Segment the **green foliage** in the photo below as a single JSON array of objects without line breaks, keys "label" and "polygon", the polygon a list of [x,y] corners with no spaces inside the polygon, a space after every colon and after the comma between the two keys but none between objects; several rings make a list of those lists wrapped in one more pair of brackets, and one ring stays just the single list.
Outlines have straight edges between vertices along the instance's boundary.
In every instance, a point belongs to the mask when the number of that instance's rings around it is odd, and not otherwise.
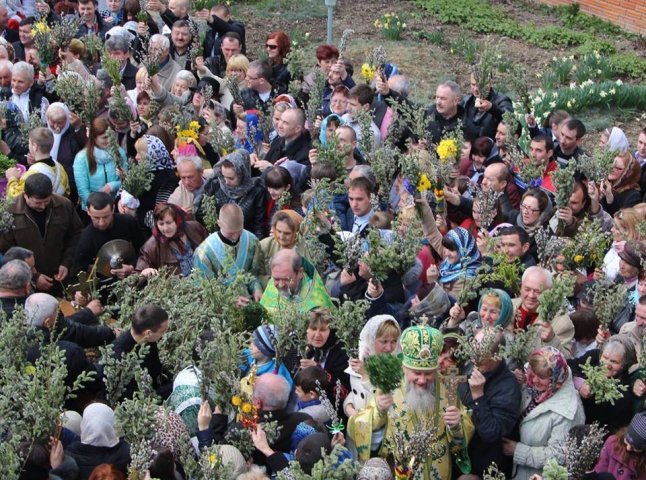
[{"label": "green foliage", "polygon": [[540,294],[539,299],[539,306],[537,310],[538,316],[543,322],[551,323],[560,312],[566,311],[569,297],[573,294],[575,282],[574,276],[566,275],[562,275],[553,279],[553,284],[552,288],[547,289]]},{"label": "green foliage", "polygon": [[557,208],[564,208],[569,207],[569,200],[573,192],[576,168],[576,162],[570,162],[566,168],[560,167],[552,172],[551,175],[555,190],[555,202]]},{"label": "green foliage", "polygon": [[581,224],[572,242],[568,243],[563,250],[562,254],[565,258],[565,264],[568,269],[591,268],[596,268],[602,264],[605,256],[606,251],[611,242],[611,235],[607,232],[603,231],[600,220],[586,218]]},{"label": "green foliage", "polygon": [[209,233],[213,233],[219,230],[218,221],[218,211],[217,202],[215,196],[207,194],[203,194],[201,206],[203,213],[203,222],[205,227]]},{"label": "green foliage", "polygon": [[224,322],[214,321],[212,327],[212,332],[217,332],[217,336],[214,335],[209,342],[197,342],[197,350],[200,358],[198,365],[200,373],[200,388],[203,400],[213,398],[215,403],[224,413],[229,405],[232,395],[237,394],[240,387],[240,370],[243,360],[241,355],[246,343],[246,335],[228,328]]},{"label": "green foliage", "polygon": [[439,28],[431,31],[418,31],[413,33],[413,37],[414,36],[420,39],[426,40],[430,43],[434,45],[441,46],[446,43],[445,32],[442,28]]},{"label": "green foliage", "polygon": [[455,356],[463,362],[471,361],[476,367],[491,359],[496,360],[502,357],[500,351],[496,346],[497,342],[497,338],[502,331],[500,327],[491,327],[487,326],[482,328],[483,334],[481,340],[476,340],[474,329],[468,329],[467,333],[463,336],[459,337],[459,345],[455,352]]},{"label": "green foliage", "polygon": [[285,298],[279,297],[276,310],[270,312],[268,323],[273,324],[276,328],[276,336],[272,339],[274,343],[276,352],[275,359],[275,364],[279,365],[282,360],[295,348],[301,357],[305,358],[305,351],[307,347],[307,330],[309,323],[309,313],[305,313],[300,310],[298,304]]},{"label": "green foliage", "polygon": [[27,120],[19,124],[19,128],[20,136],[24,145],[27,145],[28,140],[30,132],[36,128],[43,127],[43,125],[40,114],[40,109],[35,109],[29,116]]},{"label": "green foliage", "polygon": [[487,469],[483,476],[483,480],[506,480],[505,474],[499,470],[495,462],[492,462]]},{"label": "green foliage", "polygon": [[509,262],[508,258],[504,252],[494,251],[489,255],[492,259],[493,263],[490,269],[482,270],[479,272],[481,284],[495,284],[502,283],[507,291],[515,298],[520,292],[521,277],[525,267],[517,257],[513,262]]},{"label": "green foliage", "polygon": [[606,148],[596,148],[592,151],[592,155],[584,154],[579,156],[577,163],[578,170],[585,175],[588,180],[598,183],[606,179],[611,172],[614,164],[614,159],[617,152],[610,151]]},{"label": "green foliage", "polygon": [[15,199],[5,196],[0,199],[0,234],[6,233],[12,230],[14,226],[14,218],[13,214],[10,209],[13,204]]},{"label": "green foliage", "polygon": [[134,376],[138,387],[131,398],[121,400],[115,410],[115,415],[116,425],[120,432],[122,437],[131,445],[137,444],[142,440],[152,440],[157,432],[158,416],[164,418],[163,409],[160,405],[160,398],[156,395],[152,384],[152,380],[146,369],[139,367],[134,371]]},{"label": "green foliage", "polygon": [[370,164],[377,179],[379,189],[378,192],[380,198],[387,201],[389,199],[390,187],[394,177],[398,169],[398,150],[386,142],[382,147],[378,148],[374,153],[370,155]]},{"label": "green foliage", "polygon": [[549,10],[554,10],[560,17],[566,27],[581,30],[589,31],[596,34],[605,34],[615,36],[625,34],[623,30],[618,26],[607,21],[602,20],[601,18],[586,14],[581,12],[579,3],[575,2],[571,4],[553,7],[548,7]]},{"label": "green foliage", "polygon": [[466,35],[462,35],[451,45],[450,52],[462,56],[466,62],[470,64],[475,62],[477,54],[478,49],[478,45],[476,41]]},{"label": "green foliage", "polygon": [[[399,221],[395,221],[392,226],[392,230],[387,238],[377,229],[371,229],[367,237],[368,245],[368,253],[363,258],[363,262],[367,265],[374,280],[383,282],[391,272],[402,274],[413,264],[420,247],[419,238],[421,238],[421,226],[418,220],[404,227]],[[406,228],[406,234],[402,233],[401,228]]]},{"label": "green foliage", "polygon": [[595,282],[590,291],[592,298],[592,307],[598,320],[602,326],[608,329],[612,322],[628,301],[628,290],[624,284],[617,284],[609,280]]},{"label": "green foliage", "polygon": [[353,477],[360,471],[360,465],[351,458],[347,458],[340,464],[339,460],[345,449],[340,445],[336,445],[329,454],[325,454],[312,468],[311,474],[308,474],[303,471],[299,462],[292,460],[288,468],[278,473],[277,480],[317,480],[321,479],[332,480],[345,480]]},{"label": "green foliage", "polygon": [[389,393],[394,391],[401,385],[402,379],[402,361],[398,357],[388,354],[372,355],[365,359],[364,366],[372,385],[383,393]]},{"label": "green foliage", "polygon": [[542,476],[544,480],[568,480],[568,472],[566,468],[558,464],[557,460],[551,457],[543,468]]},{"label": "green foliage", "polygon": [[646,74],[646,59],[643,58],[631,53],[617,53],[610,56],[610,60],[612,63],[614,70],[617,75],[635,78],[643,78]]},{"label": "green foliage", "polygon": [[622,398],[628,387],[620,383],[620,379],[608,376],[608,369],[603,363],[596,366],[591,365],[591,358],[588,358],[585,364],[580,367],[590,389],[591,394],[594,398],[596,404],[610,402],[613,406],[615,401]]},{"label": "green foliage", "polygon": [[120,358],[116,358],[112,344],[99,349],[103,366],[103,380],[106,390],[106,400],[111,407],[115,408],[125,392],[130,383],[135,379],[135,374],[140,367],[150,348],[148,344],[142,344],[137,348],[125,354]]},{"label": "green foliage", "polygon": [[[60,426],[64,403],[69,398],[74,398],[76,391],[86,382],[92,379],[94,372],[84,372],[77,377],[71,386],[65,384],[68,372],[65,360],[65,352],[57,345],[56,337],[45,343],[39,333],[28,331],[23,309],[18,309],[9,320],[3,314],[0,320],[3,334],[0,339],[0,350],[6,356],[0,367],[0,428],[7,437],[14,437],[20,441],[40,441],[46,444]],[[39,344],[40,357],[31,365],[25,361],[25,353],[29,347]]]},{"label": "green foliage", "polygon": [[238,318],[244,313],[235,304],[237,297],[246,291],[250,276],[239,272],[234,276],[228,274],[232,259],[227,258],[221,272],[216,273],[215,278],[205,278],[201,272],[195,272],[184,278],[176,277],[168,268],[161,269],[157,275],[148,279],[145,286],[141,287],[139,277],[135,276],[128,277],[115,283],[105,310],[120,322],[126,324],[140,305],[149,303],[157,305],[168,313],[170,321],[168,330],[159,343],[160,356],[163,364],[175,373],[192,364],[192,352],[200,334],[211,326],[214,319],[226,319],[227,323],[240,324],[245,321]]},{"label": "green foliage", "polygon": [[346,352],[350,358],[358,358],[359,353],[358,348],[360,334],[365,324],[366,317],[365,315],[370,305],[367,300],[350,301],[347,298],[344,302],[334,308],[331,313],[333,320],[333,327]]},{"label": "green foliage", "polygon": [[597,462],[606,437],[609,433],[606,428],[601,426],[596,422],[585,426],[586,430],[582,438],[578,439],[578,435],[569,434],[566,442],[565,451],[567,468],[570,480],[583,480],[586,476],[594,467]]},{"label": "green foliage", "polygon": [[527,362],[532,352],[541,345],[539,333],[539,327],[536,325],[531,325],[526,330],[520,329],[514,331],[514,338],[512,342],[508,344],[505,353],[506,358],[514,361],[517,367],[522,369]]},{"label": "green foliage", "polygon": [[122,184],[124,190],[131,194],[134,198],[139,198],[152,187],[152,183],[154,179],[154,175],[149,166],[145,158],[140,161],[128,161],[129,165]]}]

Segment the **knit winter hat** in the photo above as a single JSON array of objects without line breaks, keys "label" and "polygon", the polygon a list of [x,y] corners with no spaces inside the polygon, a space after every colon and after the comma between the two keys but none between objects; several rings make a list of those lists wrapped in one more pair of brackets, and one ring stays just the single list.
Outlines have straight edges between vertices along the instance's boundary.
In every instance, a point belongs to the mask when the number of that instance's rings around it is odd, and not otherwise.
[{"label": "knit winter hat", "polygon": [[253,331],[252,340],[257,349],[267,358],[274,358],[276,354],[275,345],[276,345],[277,337],[276,327],[273,325],[261,325]]},{"label": "knit winter hat", "polygon": [[634,416],[626,432],[626,439],[633,448],[640,450],[646,449],[646,412],[641,412]]}]

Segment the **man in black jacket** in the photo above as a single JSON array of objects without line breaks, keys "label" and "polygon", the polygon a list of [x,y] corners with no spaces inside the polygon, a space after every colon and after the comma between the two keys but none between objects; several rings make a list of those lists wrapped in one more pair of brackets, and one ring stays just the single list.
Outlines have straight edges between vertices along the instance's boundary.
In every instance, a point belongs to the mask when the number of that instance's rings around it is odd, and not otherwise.
[{"label": "man in black jacket", "polygon": [[[172,377],[164,370],[160,358],[157,344],[168,330],[169,320],[167,312],[156,305],[148,304],[138,307],[133,316],[130,329],[121,333],[112,343],[114,356],[119,359],[130,352],[140,348],[144,345],[148,345],[148,351],[143,358],[142,367],[147,370],[151,377],[153,386],[161,397],[166,400],[172,390]],[[133,379],[126,389],[126,398],[132,395],[136,389],[136,385]]]},{"label": "man in black jacket", "polygon": [[278,135],[272,142],[264,160],[258,161],[256,155],[252,156],[252,166],[262,171],[273,165],[280,164],[287,160],[292,160],[307,167],[310,165],[309,158],[309,152],[312,147],[311,140],[308,130],[305,129],[305,115],[302,109],[295,108],[284,110],[278,123],[277,130]]},{"label": "man in black jacket", "polygon": [[27,17],[20,22],[18,31],[19,37],[19,41],[13,43],[14,53],[17,60],[25,61],[25,48],[33,48],[34,44],[33,37],[31,33],[33,24],[35,23],[35,17]]},{"label": "man in black jacket", "polygon": [[234,32],[239,35],[241,42],[241,53],[245,54],[246,50],[245,41],[246,33],[244,24],[240,21],[232,20],[230,8],[224,4],[213,6],[210,12],[210,16],[208,21],[209,30],[204,41],[204,47],[205,57],[218,57],[221,53],[222,36],[229,32]]},{"label": "man in black jacket", "polygon": [[34,293],[25,300],[25,314],[29,325],[43,332],[47,339],[51,338],[74,343],[83,348],[99,347],[114,341],[116,331],[105,325],[91,325],[87,323],[96,322],[96,317],[90,308],[84,308],[69,317],[64,317],[59,308],[59,301],[54,297],[45,293]]},{"label": "man in black jacket", "polygon": [[[83,229],[76,253],[71,275],[76,276],[81,271],[89,271],[95,260],[97,253],[104,244],[112,240],[119,239],[126,240],[133,245],[135,252],[138,252],[145,241],[144,235],[135,217],[115,213],[111,195],[104,192],[93,192],[88,198],[87,204],[88,212],[92,223]],[[112,269],[110,273],[113,277],[124,278],[134,272],[136,257],[132,259],[124,259],[124,263],[121,268]],[[77,297],[76,301],[84,304],[83,298]]]},{"label": "man in black jacket", "polygon": [[475,341],[480,343],[489,342],[489,354],[466,367],[466,372],[469,376],[468,383],[459,385],[459,391],[463,404],[473,412],[472,417],[475,427],[475,433],[468,446],[468,451],[471,462],[471,474],[481,477],[492,462],[506,471],[508,478],[511,474],[511,460],[502,453],[502,438],[510,436],[520,416],[521,394],[518,382],[503,360],[495,358],[504,339],[503,332],[491,329],[484,329],[476,332]]},{"label": "man in black jacket", "polygon": [[98,36],[104,41],[105,36],[111,26],[105,23],[99,14],[98,9],[98,4],[97,0],[78,0],[78,12],[81,19],[82,23],[76,36],[79,38],[89,34],[94,34]]},{"label": "man in black jacket", "polygon": [[455,130],[459,121],[464,121],[464,110],[460,103],[461,95],[460,86],[456,83],[452,81],[446,81],[437,86],[435,99],[436,103],[427,109],[427,115],[429,119],[429,123],[428,127],[432,142],[438,144],[442,137],[445,132]]},{"label": "man in black jacket", "polygon": [[513,112],[513,105],[510,98],[490,88],[486,95],[482,96],[473,74],[470,81],[471,94],[463,98],[462,103],[464,110],[464,130],[466,138],[471,138],[488,137],[493,139],[495,137],[498,124],[502,121],[502,117],[505,112]]}]

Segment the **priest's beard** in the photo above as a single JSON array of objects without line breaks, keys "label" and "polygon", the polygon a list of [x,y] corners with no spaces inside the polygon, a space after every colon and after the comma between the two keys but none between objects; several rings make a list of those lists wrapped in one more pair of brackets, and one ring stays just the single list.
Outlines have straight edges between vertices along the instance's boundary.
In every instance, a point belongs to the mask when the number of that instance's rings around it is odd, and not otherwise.
[{"label": "priest's beard", "polygon": [[429,382],[424,389],[417,388],[411,383],[407,381],[405,399],[407,407],[414,412],[428,415],[433,410],[435,405],[434,388],[434,382]]}]

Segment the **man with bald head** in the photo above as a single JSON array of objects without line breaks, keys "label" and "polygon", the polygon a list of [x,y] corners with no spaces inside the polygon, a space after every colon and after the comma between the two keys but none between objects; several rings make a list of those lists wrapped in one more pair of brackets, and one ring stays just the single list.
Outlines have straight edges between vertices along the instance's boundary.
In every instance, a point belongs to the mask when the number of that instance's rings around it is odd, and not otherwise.
[{"label": "man with bald head", "polygon": [[486,190],[488,189],[501,194],[499,201],[502,214],[505,219],[511,221],[515,220],[515,216],[520,204],[520,196],[517,188],[514,182],[510,182],[510,175],[509,168],[503,163],[495,163],[485,168],[482,179],[482,187]]},{"label": "man with bald head", "polygon": [[310,167],[309,156],[309,152],[312,147],[311,138],[308,131],[305,128],[305,115],[302,109],[296,108],[292,108],[284,111],[281,116],[277,126],[277,131],[278,135],[272,142],[269,150],[265,158],[266,163],[256,162],[252,165],[262,171],[272,165],[279,165],[283,163],[287,160],[291,160],[307,167]]},{"label": "man with bald head", "polygon": [[[25,311],[26,321],[30,326],[41,330],[47,338],[52,337],[65,341],[74,343],[84,348],[91,348],[106,345],[114,340],[118,331],[104,325],[90,325],[89,323],[97,323],[97,318],[89,306],[82,309],[68,317],[64,317],[60,309],[58,300],[51,295],[44,293],[34,293],[25,300]],[[98,311],[101,312],[100,305]]]},{"label": "man with bald head", "polygon": [[[247,284],[247,294],[238,298],[238,306],[243,307],[249,302],[250,298],[258,302],[262,296],[262,286],[256,277],[257,269],[253,262],[254,257],[258,244],[258,238],[252,233],[244,229],[244,219],[242,209],[236,204],[224,204],[220,210],[218,220],[219,230],[208,237],[201,243],[195,251],[193,259],[194,267],[210,279],[221,274],[225,282],[229,283],[234,281],[234,275],[238,273],[248,273],[252,275],[252,279]],[[229,256],[233,257],[233,265],[228,266]]]},{"label": "man with bald head", "polygon": [[271,277],[260,302],[268,311],[280,310],[280,304],[286,300],[292,302],[302,312],[306,313],[318,308],[331,308],[332,302],[316,269],[308,262],[304,262],[299,253],[291,249],[281,249],[273,257],[270,264]]}]

